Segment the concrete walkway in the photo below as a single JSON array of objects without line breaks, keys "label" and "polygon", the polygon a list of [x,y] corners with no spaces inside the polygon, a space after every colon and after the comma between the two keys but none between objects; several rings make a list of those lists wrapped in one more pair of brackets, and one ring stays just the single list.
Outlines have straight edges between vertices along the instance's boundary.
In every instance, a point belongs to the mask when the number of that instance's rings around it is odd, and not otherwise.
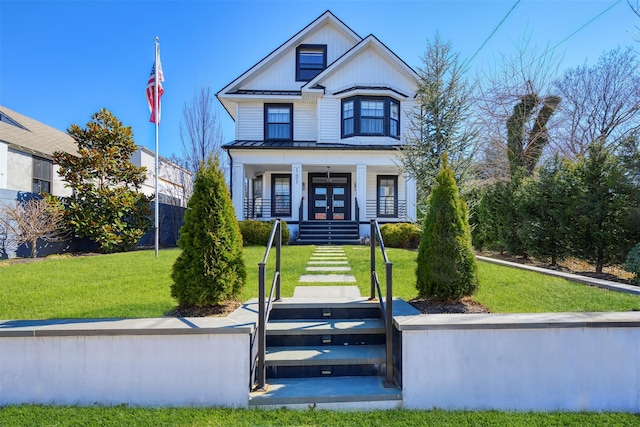
[{"label": "concrete walkway", "polygon": [[535,272],[562,278],[567,280],[592,286],[619,292],[640,295],[640,286],[631,285],[600,279],[569,273],[538,267],[517,263],[481,256],[476,256],[477,260],[496,264]]},{"label": "concrete walkway", "polygon": [[339,246],[318,246],[315,249],[307,265],[306,271],[310,273],[301,275],[298,281],[302,283],[352,283],[356,282],[356,278],[351,274],[345,274],[352,269],[348,265],[348,261],[343,248]]}]

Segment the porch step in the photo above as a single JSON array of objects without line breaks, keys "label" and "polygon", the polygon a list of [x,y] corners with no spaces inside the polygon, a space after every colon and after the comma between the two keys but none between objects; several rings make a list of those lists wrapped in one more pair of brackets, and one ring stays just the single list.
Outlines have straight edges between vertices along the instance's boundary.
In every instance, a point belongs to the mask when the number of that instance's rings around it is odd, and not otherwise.
[{"label": "porch step", "polygon": [[351,245],[360,243],[359,228],[357,221],[302,221],[300,224],[298,240],[295,243],[302,244],[325,244],[342,245],[346,244]]},{"label": "porch step", "polygon": [[328,409],[358,409],[362,410],[398,408],[402,406],[402,391],[398,388],[385,388],[383,384],[384,378],[377,376],[341,377],[291,378],[272,379],[268,381],[268,389],[264,392],[255,391],[250,394],[249,406],[264,408],[278,408],[285,407],[293,409],[321,408]]}]

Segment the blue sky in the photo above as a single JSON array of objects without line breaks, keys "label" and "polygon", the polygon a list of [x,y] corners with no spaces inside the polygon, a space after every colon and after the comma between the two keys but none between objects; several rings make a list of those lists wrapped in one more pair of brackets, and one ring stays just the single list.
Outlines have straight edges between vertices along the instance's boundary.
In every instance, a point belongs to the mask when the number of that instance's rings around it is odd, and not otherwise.
[{"label": "blue sky", "polygon": [[[362,37],[372,33],[411,66],[418,67],[427,41],[438,31],[444,40],[450,40],[463,59],[470,59],[512,7],[516,6],[471,63],[472,73],[493,63],[498,55],[515,53],[515,45],[526,35],[530,36],[530,44],[541,49],[558,45],[555,51],[563,56],[561,69],[594,62],[601,53],[619,46],[631,46],[640,51],[640,20],[631,10],[626,0],[575,0],[431,1],[427,0],[259,1],[29,1],[0,0],[0,104],[61,130],[73,123],[85,125],[93,113],[104,107],[109,109],[126,125],[132,126],[136,143],[154,149],[154,126],[150,121],[144,92],[154,57],[154,35],[159,37],[165,78],[159,154],[167,156],[180,151],[179,127],[183,106],[201,85],[209,85],[214,94],[328,9]],[[234,140],[234,124],[222,107],[218,105],[225,141]],[[592,20],[585,28],[572,34]],[[611,6],[607,12],[593,19]]]}]

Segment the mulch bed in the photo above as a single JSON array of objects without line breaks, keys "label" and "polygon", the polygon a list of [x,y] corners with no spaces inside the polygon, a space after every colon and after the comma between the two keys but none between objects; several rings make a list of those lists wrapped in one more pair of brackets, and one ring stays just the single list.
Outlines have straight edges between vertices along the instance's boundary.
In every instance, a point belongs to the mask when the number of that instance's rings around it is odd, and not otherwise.
[{"label": "mulch bed", "polygon": [[200,307],[179,307],[165,314],[164,317],[225,317],[236,309],[241,306],[241,302],[236,300],[231,300],[217,305]]},{"label": "mulch bed", "polygon": [[409,301],[409,303],[423,314],[457,314],[480,313],[491,313],[485,306],[474,301],[469,296],[457,301],[452,301],[440,300],[436,298],[421,298],[417,297]]}]

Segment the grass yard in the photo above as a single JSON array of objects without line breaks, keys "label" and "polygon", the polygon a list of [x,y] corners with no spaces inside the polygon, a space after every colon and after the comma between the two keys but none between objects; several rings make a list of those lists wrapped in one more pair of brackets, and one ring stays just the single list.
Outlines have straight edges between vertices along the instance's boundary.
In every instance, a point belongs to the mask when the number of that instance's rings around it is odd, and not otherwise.
[{"label": "grass yard", "polygon": [[[139,251],[109,255],[52,257],[41,261],[20,263],[0,261],[0,319],[101,318],[159,317],[176,307],[176,301],[170,296],[171,268],[179,253],[177,249],[161,250],[156,261],[153,251]],[[479,272],[481,285],[474,299],[494,312],[627,311],[640,309],[640,296],[597,289],[541,274],[479,262]],[[388,256],[393,263],[394,295],[409,300],[416,296],[415,283],[415,268],[416,252],[398,249],[388,249]],[[314,246],[284,246],[282,254],[282,296],[291,296],[314,250]],[[364,246],[345,246],[344,250],[363,296],[370,293],[369,266],[369,248]],[[243,301],[257,296],[258,264],[264,256],[264,247],[249,247],[244,249],[247,269],[247,283],[241,295]],[[275,253],[271,252],[267,266],[267,286],[271,283],[275,261]],[[377,267],[380,279],[384,282],[385,272],[381,256],[378,250]]]},{"label": "grass yard", "polygon": [[420,411],[400,410],[356,412],[348,412],[317,410],[313,411],[221,409],[163,408],[133,408],[124,406],[112,407],[85,407],[16,406],[0,408],[0,423],[3,427],[40,425],[55,426],[151,426],[339,426],[541,426],[640,426],[640,419],[638,415],[618,413],[524,413],[504,412]]}]

